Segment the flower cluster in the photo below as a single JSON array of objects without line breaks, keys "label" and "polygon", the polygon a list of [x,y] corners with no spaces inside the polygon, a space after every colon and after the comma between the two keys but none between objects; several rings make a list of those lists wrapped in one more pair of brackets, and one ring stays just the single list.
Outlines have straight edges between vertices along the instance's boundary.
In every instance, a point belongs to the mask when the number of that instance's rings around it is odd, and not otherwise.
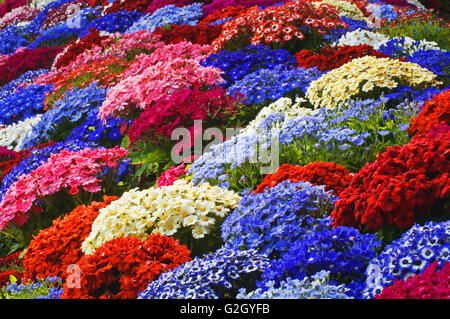
[{"label": "flower cluster", "polygon": [[255,280],[257,280],[261,270],[265,269],[268,263],[267,257],[254,250],[237,250],[224,246],[216,251],[206,255],[201,258],[197,257],[191,261],[186,263],[171,271],[163,274],[156,280],[150,283],[146,289],[139,293],[138,299],[204,299],[235,298],[238,292],[238,288],[245,288],[250,289],[256,286]]},{"label": "flower cluster", "polygon": [[429,132],[433,126],[442,125],[450,125],[450,106],[449,104],[450,90],[445,90],[431,99],[425,103],[421,112],[416,117],[412,118],[412,121],[408,131],[412,134],[423,134]]},{"label": "flower cluster", "polygon": [[272,281],[266,281],[263,288],[259,288],[253,291],[247,293],[245,288],[240,289],[239,294],[235,297],[238,299],[352,299],[345,294],[349,289],[342,284],[338,285],[330,283],[330,272],[323,270],[309,277],[305,277],[301,280],[297,279],[293,279],[289,277],[282,281],[277,285]]},{"label": "flower cluster", "polygon": [[206,45],[211,43],[214,39],[218,37],[221,31],[221,26],[215,25],[200,25],[192,26],[188,24],[179,25],[173,24],[169,26],[160,27],[156,28],[153,34],[159,37],[161,41],[167,44],[173,44],[178,43],[184,41],[190,42],[195,44]]},{"label": "flower cluster", "polygon": [[77,263],[82,274],[81,283],[81,288],[76,288],[72,285],[65,283],[62,299],[89,299],[100,298],[135,299],[142,290],[150,283],[158,278],[161,274],[165,274],[182,264],[190,260],[190,253],[186,246],[180,244],[172,238],[158,234],[153,234],[142,240],[135,237],[120,237],[106,242],[92,254],[83,256]]},{"label": "flower cluster", "polygon": [[365,294],[366,298],[381,294],[384,288],[393,284],[395,279],[400,280],[404,280],[424,272],[426,267],[437,261],[438,268],[442,268],[443,264],[450,261],[450,221],[440,222],[441,223],[428,222],[422,226],[417,224],[403,234],[401,238],[392,242],[390,245],[386,246],[380,254],[372,260],[366,270],[367,277]]},{"label": "flower cluster", "polygon": [[53,47],[49,48],[45,47],[46,48],[28,49],[17,50],[16,53],[11,55],[0,64],[0,85],[4,85],[28,71],[41,69],[50,67],[55,57],[62,49],[61,47]]},{"label": "flower cluster", "polygon": [[349,186],[351,179],[349,171],[342,166],[333,162],[329,163],[323,162],[319,163],[315,161],[304,166],[296,166],[288,164],[284,164],[279,168],[275,174],[270,174],[265,177],[263,182],[255,189],[254,193],[260,193],[264,192],[266,188],[271,188],[283,181],[288,180],[295,183],[302,181],[307,181],[314,185],[325,185],[325,191],[331,190],[338,196],[343,190]]},{"label": "flower cluster", "polygon": [[[123,33],[126,31],[144,16],[144,14],[140,12],[134,11],[132,12],[124,10],[125,11],[121,11],[107,14],[96,19],[92,21],[85,26],[85,30],[90,30],[88,29],[94,28],[100,31],[104,31],[109,33],[113,33],[118,32]],[[80,35],[85,35],[82,31]]]},{"label": "flower cluster", "polygon": [[25,268],[25,272],[24,276],[25,280],[33,280],[37,278],[44,278],[48,276],[56,276],[60,278],[65,279],[67,275],[67,270],[70,265],[75,264],[82,258],[84,254],[81,250],[81,245],[84,239],[89,235],[92,224],[99,213],[99,210],[105,207],[119,197],[112,197],[104,196],[104,202],[93,202],[88,206],[81,205],[62,218],[55,219],[52,226],[40,232],[30,243],[24,256],[23,263]]},{"label": "flower cluster", "polygon": [[52,91],[53,85],[32,85],[25,87],[18,88],[15,92],[4,99],[0,101],[0,124],[7,125],[15,123],[19,126],[18,122],[28,119],[33,118],[38,114],[43,112],[44,106],[44,100],[47,94]]},{"label": "flower cluster", "polygon": [[376,236],[360,234],[356,229],[348,227],[339,227],[331,229],[325,229],[305,234],[303,238],[291,244],[288,251],[279,259],[274,259],[264,271],[262,278],[266,281],[274,281],[277,283],[289,277],[296,279],[302,279],[323,270],[330,272],[330,277],[333,281],[345,284],[360,282],[365,279],[364,272],[369,263],[376,255],[376,251],[380,246],[381,242],[376,240]]},{"label": "flower cluster", "polygon": [[126,32],[129,33],[145,30],[152,32],[159,27],[163,27],[166,25],[183,25],[187,24],[191,26],[195,26],[203,15],[201,3],[196,3],[183,7],[178,7],[174,5],[168,5],[157,10],[152,14],[147,14],[134,23]]},{"label": "flower cluster", "polygon": [[242,94],[247,98],[243,102],[247,104],[253,103],[257,104],[269,100],[277,100],[286,95],[295,97],[304,95],[308,88],[311,82],[320,78],[322,74],[315,68],[295,68],[284,65],[277,65],[271,68],[260,69],[243,77],[228,88],[228,92],[232,95],[236,95],[236,91]]},{"label": "flower cluster", "polygon": [[202,91],[197,88],[192,89],[179,90],[166,99],[161,99],[151,106],[146,108],[142,114],[132,124],[128,132],[130,141],[133,143],[139,139],[155,141],[156,142],[161,138],[164,140],[170,140],[175,129],[181,127],[186,127],[191,133],[194,139],[194,121],[203,121],[202,125],[215,124],[226,117],[237,113],[236,99],[227,95],[225,90],[217,87],[207,91]]},{"label": "flower cluster", "polygon": [[187,174],[187,169],[186,171],[185,164],[180,164],[180,165],[172,167],[161,174],[156,183],[158,187],[174,185],[172,184],[181,177]]},{"label": "flower cluster", "polygon": [[381,294],[375,296],[376,299],[448,299],[450,292],[450,262],[446,262],[442,268],[443,269],[438,270],[438,262],[436,261],[426,267],[423,273],[410,277],[405,280],[394,279],[393,285],[385,288]]},{"label": "flower cluster", "polygon": [[230,85],[250,74],[261,69],[271,69],[279,65],[290,66],[296,66],[295,58],[287,51],[282,49],[274,50],[262,45],[252,45],[245,48],[230,52],[224,50],[219,53],[210,55],[200,63],[203,65],[218,68],[224,72],[222,76],[226,81],[223,85]]},{"label": "flower cluster", "polygon": [[7,191],[19,178],[22,174],[28,174],[45,162],[51,155],[59,152],[64,149],[67,149],[73,151],[79,151],[87,147],[91,147],[96,146],[91,143],[84,143],[77,141],[69,142],[65,143],[52,141],[51,142],[32,147],[21,151],[19,156],[7,163],[6,167],[2,172],[2,182],[0,192],[0,200]]},{"label": "flower cluster", "polygon": [[101,190],[98,177],[103,171],[105,167],[116,167],[118,162],[129,152],[123,149],[116,148],[114,149],[85,149],[78,152],[73,152],[65,150],[51,156],[48,161],[27,175],[22,175],[8,190],[0,203],[0,210],[2,213],[0,217],[0,228],[3,229],[12,219],[19,226],[24,224],[28,218],[27,214],[37,203],[38,199],[55,193],[64,189],[70,189],[70,195],[76,195],[81,189],[91,193],[97,192]]},{"label": "flower cluster", "polygon": [[170,96],[178,90],[199,87],[209,87],[219,83],[223,80],[220,76],[220,71],[214,68],[201,66],[198,60],[209,46],[203,47],[185,42],[181,42],[177,44],[168,45],[156,50],[150,55],[142,55],[137,58],[127,71],[122,80],[108,92],[107,97],[100,109],[99,115],[103,119],[109,116],[127,115],[136,109],[144,109],[161,98]]},{"label": "flower cluster", "polygon": [[331,221],[326,215],[330,211],[334,198],[323,190],[323,186],[313,186],[307,182],[291,182],[285,181],[267,190],[263,193],[251,194],[243,197],[239,203],[238,208],[231,214],[227,218],[221,226],[223,240],[237,249],[256,249],[267,254],[278,255],[287,251],[292,243],[302,238],[309,232],[319,230],[330,226]]},{"label": "flower cluster", "polygon": [[256,45],[260,44],[269,45],[280,43],[288,43],[294,40],[305,40],[305,31],[307,40],[313,30],[319,34],[327,34],[329,30],[339,26],[346,27],[345,23],[340,21],[337,8],[322,3],[319,7],[313,5],[313,1],[304,1],[296,0],[294,1],[289,1],[279,6],[273,6],[260,10],[256,7],[251,7],[244,11],[234,19],[226,22],[223,26],[221,35],[211,43],[213,47],[210,53],[216,53],[224,49],[228,50],[239,44],[240,47],[252,44]]},{"label": "flower cluster", "polygon": [[197,239],[204,238],[228,213],[231,209],[235,208],[240,199],[238,195],[231,191],[212,186],[206,183],[196,186],[183,180],[177,180],[172,185],[155,188],[151,188],[141,191],[134,189],[123,194],[121,198],[102,210],[94,222],[91,232],[82,245],[82,250],[87,254],[91,253],[105,241],[122,236],[135,236],[142,239],[150,233],[159,233],[177,238],[183,243],[189,244],[192,238]]},{"label": "flower cluster", "polygon": [[377,96],[382,92],[388,92],[400,86],[409,86],[414,89],[422,89],[439,83],[436,79],[436,75],[414,63],[400,61],[387,58],[379,58],[371,56],[365,56],[353,60],[336,69],[330,71],[311,83],[306,93],[306,97],[313,103],[315,107],[334,107],[342,104],[347,105],[349,99],[360,98],[366,98]]},{"label": "flower cluster", "polygon": [[231,8],[241,6],[245,8],[256,6],[262,7],[266,7],[274,5],[282,2],[278,0],[248,0],[244,1],[236,0],[213,0],[209,3],[204,5],[205,16],[209,16],[221,11]]},{"label": "flower cluster", "polygon": [[432,72],[438,76],[447,77],[450,75],[450,52],[435,50],[420,50],[413,53],[405,59],[409,62],[416,63]]},{"label": "flower cluster", "polygon": [[147,7],[146,12],[150,14],[153,13],[159,9],[169,6],[185,7],[197,1],[193,0],[152,0],[152,3]]},{"label": "flower cluster", "polygon": [[445,152],[449,146],[449,132],[435,137],[429,135],[423,136],[415,136],[410,143],[403,146],[396,146],[388,147],[386,151],[380,155],[374,163],[367,163],[365,167],[355,174],[348,188],[341,192],[340,196],[331,215],[335,225],[343,225],[363,228],[373,231],[379,230],[385,226],[393,226],[401,230],[408,229],[416,222],[436,218],[446,212],[441,205],[449,195],[447,168],[449,164]]},{"label": "flower cluster", "polygon": [[57,137],[64,138],[68,133],[73,128],[84,119],[88,113],[97,112],[101,104],[106,97],[107,89],[98,88],[95,82],[83,89],[75,88],[67,92],[64,97],[54,103],[53,108],[45,113],[37,124],[33,127],[32,131],[27,137],[23,143],[23,147],[30,147],[34,145],[44,143]]},{"label": "flower cluster", "polygon": [[319,54],[309,50],[302,50],[296,54],[297,61],[299,67],[309,68],[312,67],[316,67],[322,72],[338,68],[356,58],[371,55],[369,56],[382,57],[388,57],[383,53],[377,51],[368,45],[358,45],[356,46],[344,46],[326,47],[321,49]]}]

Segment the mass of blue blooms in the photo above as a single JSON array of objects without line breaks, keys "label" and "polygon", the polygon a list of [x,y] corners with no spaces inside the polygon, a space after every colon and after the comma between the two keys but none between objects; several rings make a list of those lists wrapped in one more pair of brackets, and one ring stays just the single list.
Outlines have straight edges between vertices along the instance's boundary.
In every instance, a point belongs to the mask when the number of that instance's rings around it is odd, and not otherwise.
[{"label": "mass of blue blooms", "polygon": [[[62,287],[63,283],[61,278],[56,277],[48,277],[44,279],[37,282],[33,282],[25,284],[16,282],[8,285],[5,290],[13,297],[17,297],[19,299],[25,298],[34,299],[60,299],[60,298],[64,291]],[[43,291],[47,291],[48,289],[48,294],[43,294]]]},{"label": "mass of blue blooms", "polygon": [[168,25],[186,25],[194,26],[198,24],[199,20],[203,15],[202,3],[195,3],[182,7],[178,7],[174,5],[168,5],[161,8],[150,14],[148,14],[142,17],[126,30],[126,33],[131,33],[143,30],[147,30],[153,32],[156,28]]},{"label": "mass of blue blooms", "polygon": [[225,51],[210,55],[200,63],[204,66],[215,67],[223,71],[222,78],[227,81],[222,86],[227,87],[237,81],[242,79],[243,77],[260,69],[271,69],[279,65],[282,65],[294,67],[297,63],[295,56],[283,49],[273,50],[262,45],[251,45],[246,48],[231,52]]},{"label": "mass of blue blooms", "polygon": [[286,252],[293,243],[312,231],[317,231],[330,227],[332,220],[325,214],[329,213],[335,199],[332,195],[325,191],[323,186],[314,186],[307,182],[301,182],[293,183],[289,181],[284,181],[273,187],[266,189],[263,193],[251,194],[243,197],[239,203],[239,207],[227,217],[221,227],[224,242],[237,249],[255,249],[271,256],[278,256]]},{"label": "mass of blue blooms", "polygon": [[422,226],[417,224],[404,233],[400,239],[393,241],[390,245],[386,246],[380,254],[371,260],[366,270],[366,289],[364,293],[366,297],[373,297],[381,292],[383,288],[392,284],[395,279],[404,280],[415,275],[423,272],[425,268],[435,261],[438,261],[438,268],[442,267],[444,263],[450,261],[450,221],[442,222],[428,222]]},{"label": "mass of blue blooms", "polygon": [[257,287],[243,287],[243,283],[255,283],[255,279],[259,277],[260,273],[268,264],[268,259],[264,254],[260,254],[254,250],[237,250],[224,246],[216,251],[206,255],[201,258],[197,257],[191,261],[183,264],[171,271],[165,272],[157,279],[149,283],[148,287],[139,294],[138,299],[204,299],[235,298],[238,293],[238,287],[251,289]]},{"label": "mass of blue blooms", "polygon": [[78,125],[91,111],[97,114],[101,103],[105,100],[108,89],[98,87],[96,82],[92,82],[88,87],[80,89],[74,88],[66,92],[63,98],[54,103],[53,108],[46,112],[38,123],[33,128],[33,129],[23,142],[22,146],[26,148],[44,143],[54,139],[56,135],[60,138],[64,137],[64,130],[72,129]]},{"label": "mass of blue blooms", "polygon": [[303,96],[307,90],[311,82],[319,78],[323,74],[315,67],[306,69],[300,67],[296,68],[287,66],[283,64],[268,68],[260,69],[245,76],[231,85],[228,89],[228,93],[232,96],[236,96],[236,91],[242,94],[246,97],[243,103],[248,104],[253,103],[257,104],[266,101],[274,101],[284,96],[289,96],[294,98],[298,96]]},{"label": "mass of blue blooms", "polygon": [[104,31],[109,33],[113,33],[118,32],[123,33],[129,28],[136,22],[144,16],[144,13],[136,11],[131,12],[125,10],[107,14],[96,19],[92,21],[85,27],[84,31],[80,33],[80,36],[83,36],[88,33],[89,28],[95,28],[100,31]]},{"label": "mass of blue blooms", "polygon": [[0,54],[4,55],[13,53],[20,47],[25,47],[28,43],[28,37],[30,33],[26,27],[19,27],[15,25],[11,25],[0,31]]},{"label": "mass of blue blooms", "polygon": [[[280,259],[272,260],[270,264],[264,271],[262,275],[263,281],[272,281],[278,283],[289,277],[296,279],[302,279],[323,270],[330,272],[330,277],[333,282],[352,285],[359,284],[361,289],[362,287],[360,283],[365,279],[364,272],[371,259],[376,256],[376,250],[381,246],[381,241],[378,241],[376,235],[368,234],[362,234],[354,228],[341,226],[336,228],[327,228],[305,234],[303,238],[291,244],[287,253],[283,255]],[[359,292],[353,287],[352,292],[357,296]]]},{"label": "mass of blue blooms", "polygon": [[48,73],[48,69],[39,69],[41,70],[32,71],[28,71],[24,73],[20,76],[14,80],[3,86],[0,90],[0,100],[2,100],[6,98],[17,90],[18,86],[22,84],[32,84],[32,81],[36,78],[44,74]]},{"label": "mass of blue blooms", "polygon": [[43,113],[44,103],[43,103],[47,93],[51,92],[53,89],[53,84],[45,85],[35,85],[33,84],[26,87],[20,87],[13,93],[1,100],[0,101],[0,124],[9,125],[34,116],[39,113]]},{"label": "mass of blue blooms", "polygon": [[427,69],[437,75],[441,76],[446,77],[448,81],[450,75],[448,70],[450,69],[450,52],[445,51],[433,50],[419,50],[410,55],[405,59],[409,62],[415,63]]}]

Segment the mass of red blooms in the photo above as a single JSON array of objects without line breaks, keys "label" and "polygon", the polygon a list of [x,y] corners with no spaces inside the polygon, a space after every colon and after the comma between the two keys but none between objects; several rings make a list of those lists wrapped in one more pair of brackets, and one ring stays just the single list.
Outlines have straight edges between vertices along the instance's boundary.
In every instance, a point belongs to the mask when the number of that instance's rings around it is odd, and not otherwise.
[{"label": "mass of red blooms", "polygon": [[239,5],[238,6],[234,6],[226,7],[213,13],[209,14],[202,20],[197,24],[199,25],[203,25],[207,26],[216,21],[226,19],[233,18],[237,16],[242,13],[245,9],[243,6]]},{"label": "mass of red blooms", "polygon": [[[0,146],[0,162],[2,162],[7,161],[16,157],[20,154],[19,153],[15,151],[11,150],[4,146]],[[1,167],[0,169],[1,171]]]},{"label": "mass of red blooms", "polygon": [[280,166],[276,173],[267,175],[266,176],[261,184],[256,189],[253,193],[260,193],[264,192],[266,188],[271,188],[283,181],[288,180],[295,183],[301,181],[307,181],[314,185],[325,185],[325,191],[333,190],[333,194],[338,195],[350,184],[351,178],[350,172],[343,166],[333,162],[329,163],[325,162],[313,162],[303,166],[299,166],[288,164],[284,164]]},{"label": "mass of red blooms", "polygon": [[22,252],[23,251],[18,251],[14,253],[9,255],[9,256],[2,258],[0,258],[0,266],[12,263],[18,264],[22,264],[21,259],[20,261],[19,257]]},{"label": "mass of red blooms", "polygon": [[282,2],[278,0],[248,0],[244,1],[240,0],[212,0],[210,4],[204,4],[203,10],[205,15],[210,15],[215,13],[220,10],[229,8],[230,7],[242,6],[246,8],[256,6],[268,6],[276,4]]},{"label": "mass of red blooms", "polygon": [[256,6],[247,9],[234,19],[225,23],[223,26],[221,35],[212,42],[213,50],[209,53],[215,53],[224,49],[228,50],[236,46],[240,47],[250,45],[269,45],[273,43],[278,44],[288,42],[292,40],[305,40],[305,34],[299,28],[305,26],[321,35],[327,34],[331,30],[337,27],[347,28],[349,26],[340,19],[339,13],[335,7],[326,4],[322,4],[318,7],[314,5],[312,0],[297,1],[287,2],[280,6],[273,6],[261,10]]},{"label": "mass of red blooms", "polygon": [[331,214],[334,226],[352,226],[363,230],[378,231],[384,226],[391,225],[400,230],[404,230],[412,226],[415,222],[431,220],[449,212],[445,210],[445,200],[450,194],[450,155],[449,151],[450,143],[450,131],[446,133],[429,135],[416,136],[406,145],[388,147],[384,153],[380,154],[374,163],[368,163],[357,173],[353,177],[351,184],[340,195]]},{"label": "mass of red blooms", "polygon": [[6,175],[23,160],[29,156],[32,150],[46,148],[44,147],[50,146],[56,144],[56,141],[51,141],[49,142],[38,146],[34,146],[24,150],[17,152],[15,157],[8,161],[3,162],[5,161],[0,162],[0,183],[1,183]]},{"label": "mass of red blooms", "polygon": [[10,284],[10,276],[14,276],[15,277],[19,280],[23,278],[23,274],[14,270],[10,270],[5,272],[0,272],[0,288]]},{"label": "mass of red blooms", "polygon": [[96,46],[100,46],[102,40],[106,39],[108,36],[101,36],[99,31],[95,28],[91,28],[89,34],[80,39],[74,39],[69,42],[66,46],[63,52],[56,57],[54,63],[53,61],[52,69],[57,69],[68,65],[75,60],[77,56],[86,51]]},{"label": "mass of red blooms", "polygon": [[23,6],[27,4],[27,0],[5,0],[0,6],[0,18],[14,9],[18,7]]},{"label": "mass of red blooms", "polygon": [[25,280],[33,280],[36,278],[45,278],[49,276],[56,276],[62,279],[66,279],[68,266],[76,263],[81,259],[84,254],[81,249],[82,243],[89,234],[93,223],[99,213],[99,210],[107,206],[113,201],[119,198],[112,196],[103,196],[103,202],[93,202],[88,206],[82,205],[77,207],[70,213],[62,218],[60,217],[53,221],[53,225],[45,230],[41,230],[37,236],[33,238],[24,256],[23,263],[25,268],[25,272],[24,276]]},{"label": "mass of red blooms", "polygon": [[146,288],[148,283],[158,278],[161,273],[169,271],[183,263],[191,260],[189,251],[186,246],[180,244],[172,238],[157,233],[151,235],[144,241],[134,237],[119,237],[106,242],[91,255],[84,255],[78,263],[81,276],[81,288],[75,288],[69,283],[64,283],[64,292],[60,299],[136,299],[139,292]]},{"label": "mass of red blooms", "polygon": [[227,115],[231,115],[237,113],[237,100],[226,94],[226,90],[216,87],[207,91],[201,91],[199,88],[179,90],[166,99],[159,100],[154,104],[146,108],[144,112],[132,124],[128,132],[131,145],[139,139],[157,142],[162,138],[170,141],[173,130],[180,127],[184,127],[191,131],[191,137],[194,138],[194,120],[201,120],[207,123],[220,125],[220,120],[216,124],[211,121],[223,119]]},{"label": "mass of red blooms", "polygon": [[429,132],[433,126],[442,125],[450,125],[450,90],[446,90],[435,96],[433,98],[426,102],[421,111],[416,117],[412,118],[412,121],[408,131],[410,135],[419,134],[423,134]]},{"label": "mass of red blooms", "polygon": [[2,86],[17,78],[24,73],[28,71],[42,69],[48,69],[51,65],[56,55],[62,51],[63,47],[43,47],[34,49],[20,48],[13,54],[9,56],[0,64],[0,86]]},{"label": "mass of red blooms", "polygon": [[164,27],[157,28],[152,34],[159,36],[161,41],[167,44],[173,44],[178,43],[183,41],[187,41],[196,44],[205,45],[209,44],[216,38],[220,35],[222,27],[219,25],[201,25],[191,26],[187,24],[181,26],[177,25],[171,25],[170,28]]},{"label": "mass of red blooms", "polygon": [[47,29],[65,21],[74,14],[76,7],[80,10],[88,6],[89,0],[76,0],[63,4],[57,8],[49,10],[47,17],[44,21],[41,28],[43,29]]},{"label": "mass of red blooms", "polygon": [[363,45],[351,46],[345,45],[347,46],[338,46],[332,47],[328,46],[320,49],[320,53],[308,50],[302,50],[296,54],[297,61],[299,67],[307,68],[316,67],[321,71],[325,71],[338,68],[343,65],[357,58],[363,57],[363,56],[388,57],[389,56],[374,49],[369,45]]},{"label": "mass of red blooms", "polygon": [[427,267],[424,272],[407,279],[406,281],[395,279],[393,285],[384,288],[381,294],[375,296],[376,299],[450,299],[450,262],[446,262],[440,270],[438,270],[438,262],[436,261]]}]

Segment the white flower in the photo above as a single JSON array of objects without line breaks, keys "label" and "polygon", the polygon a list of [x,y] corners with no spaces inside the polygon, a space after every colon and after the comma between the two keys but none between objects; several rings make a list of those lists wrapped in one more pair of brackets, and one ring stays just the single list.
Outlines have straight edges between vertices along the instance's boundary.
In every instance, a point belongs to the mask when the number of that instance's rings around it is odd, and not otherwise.
[{"label": "white flower", "polygon": [[25,139],[31,132],[34,126],[41,120],[42,114],[39,114],[34,117],[26,119],[17,123],[8,126],[4,128],[0,128],[0,146],[4,146],[8,148],[13,150],[18,151],[22,150],[22,144]]}]

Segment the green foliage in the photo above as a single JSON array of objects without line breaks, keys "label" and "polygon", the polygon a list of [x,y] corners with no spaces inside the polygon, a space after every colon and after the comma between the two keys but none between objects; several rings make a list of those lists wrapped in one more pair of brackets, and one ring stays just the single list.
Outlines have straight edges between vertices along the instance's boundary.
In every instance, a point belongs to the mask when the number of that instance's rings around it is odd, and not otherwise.
[{"label": "green foliage", "polygon": [[9,281],[13,282],[8,286],[4,287],[0,289],[0,299],[59,299],[60,292],[62,291],[63,285],[62,280],[58,278],[53,277],[45,279],[38,279],[37,282],[30,282],[26,284],[22,282],[16,282],[14,278]]}]

